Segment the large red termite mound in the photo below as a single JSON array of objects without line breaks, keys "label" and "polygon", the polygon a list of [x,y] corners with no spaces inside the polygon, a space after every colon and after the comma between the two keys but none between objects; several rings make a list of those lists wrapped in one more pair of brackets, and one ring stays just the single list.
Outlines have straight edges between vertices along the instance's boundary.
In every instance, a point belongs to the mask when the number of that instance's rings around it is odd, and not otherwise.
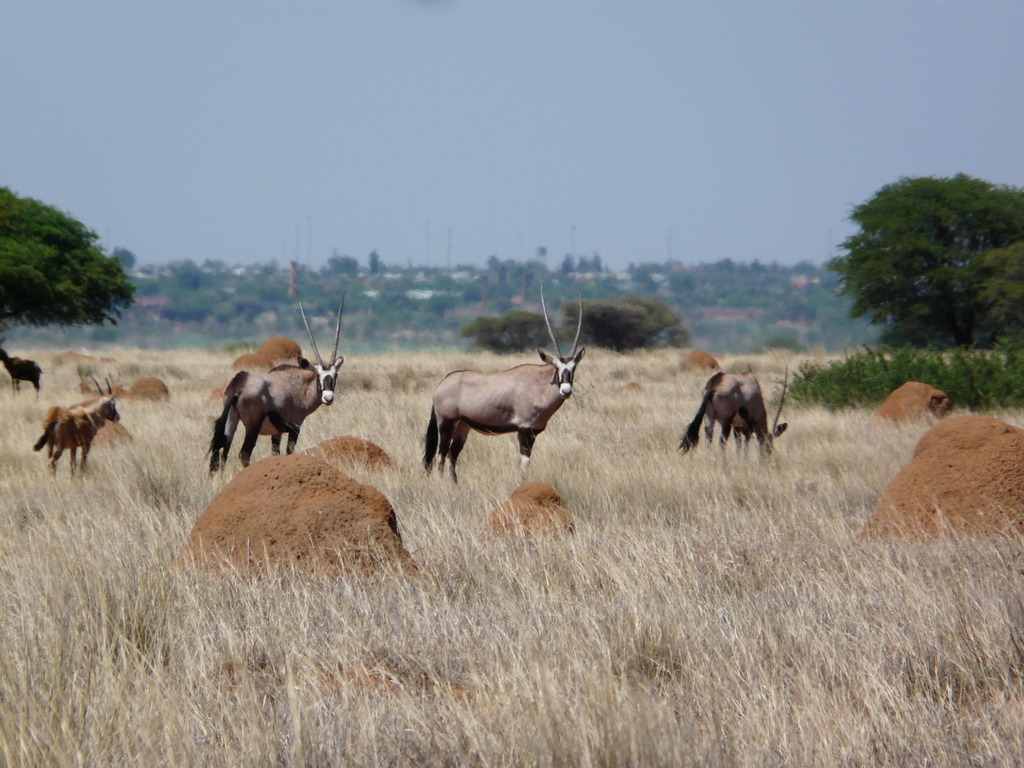
[{"label": "large red termite mound", "polygon": [[919,382],[906,382],[890,394],[872,416],[872,425],[899,424],[922,419],[928,417],[943,418],[951,412],[953,405],[945,393],[927,384]]},{"label": "large red termite mound", "polygon": [[394,467],[393,459],[381,448],[372,442],[353,436],[345,435],[334,437],[308,449],[303,453],[320,459],[343,471],[347,469],[365,469],[373,471]]},{"label": "large red termite mound", "polygon": [[239,569],[262,573],[276,567],[317,574],[334,575],[371,572],[385,567],[415,568],[403,545],[392,505],[376,488],[358,482],[316,458],[299,454],[267,457],[242,470],[222,489],[195,523],[180,560],[204,568],[215,567],[226,562]]},{"label": "large red termite mound", "polygon": [[528,538],[538,533],[574,530],[573,521],[556,491],[549,484],[537,481],[522,484],[514,490],[509,500],[498,505],[492,512],[490,518],[490,526],[493,531],[503,536]]},{"label": "large red termite mound", "polygon": [[242,370],[255,373],[264,373],[270,370],[274,365],[273,361],[264,355],[257,353],[245,353],[236,358],[231,367],[232,370],[238,371]]},{"label": "large red termite mound", "polygon": [[268,359],[275,365],[286,362],[290,362],[295,363],[302,353],[300,346],[292,340],[286,337],[280,336],[268,339],[261,344],[256,353]]},{"label": "large red termite mound", "polygon": [[937,536],[945,533],[966,534],[1013,531],[1024,534],[1024,431],[997,419],[979,416],[959,416],[943,420],[927,431],[918,442],[912,458],[891,481],[869,518],[864,532],[866,536]]},{"label": "large red termite mound", "polygon": [[686,357],[683,361],[683,366],[696,370],[710,372],[722,370],[717,359],[705,351],[693,349]]},{"label": "large red termite mound", "polygon": [[159,378],[153,377],[144,377],[133,383],[127,392],[127,397],[135,399],[156,400],[168,400],[170,395],[168,388]]}]

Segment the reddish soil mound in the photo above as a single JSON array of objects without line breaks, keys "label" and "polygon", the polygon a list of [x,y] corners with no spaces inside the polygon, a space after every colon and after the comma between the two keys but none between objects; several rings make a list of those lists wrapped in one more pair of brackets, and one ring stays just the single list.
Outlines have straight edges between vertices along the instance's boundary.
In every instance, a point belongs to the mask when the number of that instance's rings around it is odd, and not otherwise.
[{"label": "reddish soil mound", "polygon": [[393,467],[394,463],[390,456],[374,443],[356,437],[344,435],[332,438],[308,449],[304,453],[326,462],[343,471],[349,468],[360,469],[379,470]]},{"label": "reddish soil mound", "polygon": [[527,538],[539,533],[554,531],[573,531],[573,522],[556,491],[548,484],[541,482],[530,482],[519,486],[513,493],[510,499],[497,506],[492,512],[490,518],[490,528],[500,535]]},{"label": "reddish soil mound", "polygon": [[636,382],[631,382],[623,387],[623,391],[631,393],[636,392],[643,392],[645,388],[640,384]]},{"label": "reddish soil mound", "polygon": [[890,482],[868,521],[864,532],[866,536],[933,536],[945,533],[987,533],[1010,530],[1024,534],[1024,431],[994,418],[974,416],[948,418],[929,429],[917,444],[912,458]]},{"label": "reddish soil mound", "polygon": [[96,384],[83,380],[80,384],[80,393],[98,396],[104,396],[110,394],[119,397],[124,397],[129,393],[119,384],[112,384],[108,387],[106,384],[100,385],[100,388],[97,388]]},{"label": "reddish soil mound", "polygon": [[256,353],[246,353],[239,356],[231,365],[231,369],[236,371],[241,370],[258,373],[264,373],[270,370],[274,365],[273,361],[263,355]]},{"label": "reddish soil mound", "polygon": [[301,349],[299,345],[288,338],[279,336],[267,340],[261,344],[256,353],[258,355],[268,358],[272,363],[277,364],[285,362],[296,362],[297,358],[301,356]]},{"label": "reddish soil mound", "polygon": [[511,497],[514,498],[518,497],[530,499],[538,503],[556,506],[561,506],[562,502],[559,496],[552,486],[547,483],[536,481],[521,484],[512,492]]},{"label": "reddish soil mound", "polygon": [[92,362],[97,360],[96,357],[79,353],[72,351],[65,351],[67,352],[60,353],[62,357],[71,362]]},{"label": "reddish soil mound", "polygon": [[133,438],[126,428],[116,421],[106,420],[103,425],[96,433],[92,442],[92,447],[115,446],[128,444],[133,442]]},{"label": "reddish soil mound", "polygon": [[705,351],[694,349],[687,356],[683,361],[683,365],[697,370],[708,371],[720,371],[721,367],[718,361],[711,355]]},{"label": "reddish soil mound", "polygon": [[394,510],[386,498],[374,488],[358,482],[316,458],[297,454],[267,457],[242,470],[217,495],[196,522],[180,559],[205,568],[221,564],[225,559],[238,568],[261,573],[276,565],[316,574],[337,575],[372,571],[383,565],[415,567],[401,541]]},{"label": "reddish soil mound", "polygon": [[873,415],[872,424],[879,425],[908,422],[928,417],[942,418],[949,414],[953,406],[945,393],[929,385],[918,382],[907,382],[891,393]]},{"label": "reddish soil mound", "polygon": [[165,384],[159,379],[154,377],[146,377],[133,382],[126,395],[130,398],[152,400],[165,400],[169,399],[169,391]]}]

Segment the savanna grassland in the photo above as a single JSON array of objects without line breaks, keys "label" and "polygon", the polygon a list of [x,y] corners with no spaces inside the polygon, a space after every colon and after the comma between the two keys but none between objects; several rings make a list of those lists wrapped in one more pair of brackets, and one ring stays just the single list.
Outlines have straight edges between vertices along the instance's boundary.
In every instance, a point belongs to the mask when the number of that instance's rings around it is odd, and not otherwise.
[{"label": "savanna grassland", "polygon": [[[1020,765],[1024,750],[1024,560],[1019,541],[997,540],[900,544],[863,541],[859,534],[881,491],[910,455],[925,426],[870,430],[868,411],[787,407],[788,430],[771,459],[705,447],[683,458],[674,447],[697,405],[704,375],[680,370],[678,351],[621,356],[591,349],[579,368],[576,392],[539,438],[525,479],[551,482],[575,517],[575,533],[511,542],[488,533],[488,515],[523,479],[513,438],[472,435],[460,460],[460,484],[423,472],[420,460],[432,389],[445,371],[468,366],[493,371],[535,358],[447,353],[352,357],[342,367],[340,400],[307,419],[297,449],[343,433],[377,442],[397,461],[394,471],[352,475],[379,488],[392,502],[419,575],[324,580],[290,577],[201,576],[171,567],[197,517],[239,467],[234,455],[224,476],[209,478],[205,454],[216,404],[209,391],[230,379],[228,354],[120,350],[94,371],[128,384],[142,376],[160,376],[172,391],[169,403],[121,401],[122,423],[136,438],[130,447],[95,449],[86,477],[69,480],[66,455],[54,480],[42,455],[31,452],[46,405],[78,402],[79,368],[47,351],[18,350],[44,366],[42,396],[24,388],[16,397],[0,372],[0,757],[8,766],[677,765]],[[755,369],[768,393],[777,393],[783,367],[798,358],[766,355],[725,360],[727,370]],[[1017,411],[992,414],[1021,424]],[[263,437],[254,457],[270,451]],[[633,380],[645,391],[622,391]]]}]

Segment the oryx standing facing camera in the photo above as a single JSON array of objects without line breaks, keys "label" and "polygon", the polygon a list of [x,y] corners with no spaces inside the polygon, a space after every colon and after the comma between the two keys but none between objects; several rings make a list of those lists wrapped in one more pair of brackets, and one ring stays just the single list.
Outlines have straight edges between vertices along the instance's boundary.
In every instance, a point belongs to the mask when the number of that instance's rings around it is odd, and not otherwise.
[{"label": "oryx standing facing camera", "polygon": [[425,441],[424,465],[427,472],[431,470],[435,453],[439,452],[441,470],[449,455],[452,480],[457,482],[456,463],[471,429],[489,435],[517,432],[522,467],[525,471],[537,435],[543,431],[551,417],[571,395],[576,368],[584,355],[586,349],[577,349],[582,321],[582,301],[575,340],[569,356],[563,356],[552,330],[541,290],[541,300],[544,317],[557,357],[553,357],[538,348],[543,364],[524,364],[502,372],[456,371],[447,375],[434,391],[432,408]]},{"label": "oryx standing facing camera", "polygon": [[243,467],[249,466],[251,453],[261,432],[272,435],[273,452],[278,454],[281,434],[288,433],[287,453],[292,453],[303,421],[322,404],[330,406],[335,398],[334,392],[338,373],[345,359],[337,354],[345,298],[343,294],[338,316],[335,342],[330,363],[325,363],[318,350],[300,300],[299,307],[317,362],[315,366],[300,356],[298,365],[279,365],[263,375],[240,370],[224,390],[223,411],[215,423],[210,446],[210,472],[214,473],[225,464],[237,425],[240,421],[246,430],[239,456]]}]

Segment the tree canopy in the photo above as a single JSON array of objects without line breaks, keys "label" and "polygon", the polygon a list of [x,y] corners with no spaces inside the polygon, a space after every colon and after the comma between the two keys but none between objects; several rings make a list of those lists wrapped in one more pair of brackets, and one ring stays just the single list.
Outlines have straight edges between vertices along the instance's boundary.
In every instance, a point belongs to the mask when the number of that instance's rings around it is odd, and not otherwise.
[{"label": "tree canopy", "polygon": [[116,323],[123,309],[131,304],[134,290],[125,273],[120,258],[104,255],[97,245],[97,235],[75,219],[37,200],[19,197],[6,188],[0,186],[0,324],[65,325]]},{"label": "tree canopy", "polygon": [[[884,341],[925,346],[988,344],[1000,332],[999,315],[992,313],[997,292],[989,283],[1000,278],[1000,261],[984,256],[994,249],[1003,249],[1024,240],[1024,190],[959,174],[950,178],[904,178],[879,190],[871,199],[855,207],[850,217],[861,229],[842,244],[847,253],[831,260],[827,267],[840,274],[840,293],[852,297],[851,317],[866,315],[875,323],[885,327]],[[1010,302],[1000,293],[1003,321]]]},{"label": "tree canopy", "polygon": [[541,315],[518,310],[513,310],[498,318],[478,317],[466,324],[460,332],[463,337],[473,339],[475,347],[489,350],[498,353],[510,353],[543,346],[549,341],[544,319]]},{"label": "tree canopy", "polygon": [[[621,352],[648,347],[683,346],[689,341],[689,332],[671,309],[660,299],[650,296],[630,295],[616,301],[584,301],[581,328],[581,338],[584,343]],[[566,301],[562,303],[563,320],[566,325],[575,325],[579,317],[579,303]]]}]

